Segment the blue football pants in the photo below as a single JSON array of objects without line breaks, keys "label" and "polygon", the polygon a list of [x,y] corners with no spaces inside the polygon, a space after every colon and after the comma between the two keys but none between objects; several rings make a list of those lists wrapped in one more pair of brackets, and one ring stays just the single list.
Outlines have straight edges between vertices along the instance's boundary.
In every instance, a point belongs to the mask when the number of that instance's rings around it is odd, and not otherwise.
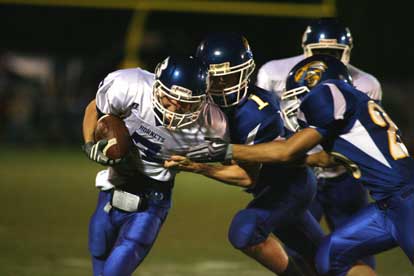
[{"label": "blue football pants", "polygon": [[166,200],[160,201],[150,200],[146,211],[129,213],[113,208],[109,210],[104,210],[107,203],[111,201],[112,192],[102,191],[99,194],[98,204],[95,211],[90,220],[89,233],[89,248],[92,258],[94,276],[126,276],[131,275],[138,266],[144,259],[150,250],[167,215],[170,205],[170,201]]},{"label": "blue football pants", "polygon": [[[320,222],[323,214],[331,231],[333,231],[344,224],[355,214],[364,207],[368,205],[368,197],[366,189],[349,174],[345,173],[335,178],[318,178],[318,189],[315,199],[312,203],[310,209],[313,216]],[[374,269],[376,268],[375,259],[373,256],[368,256],[360,260],[362,261]]]},{"label": "blue football pants", "polygon": [[297,175],[295,180],[285,184],[288,187],[281,193],[277,181],[265,194],[252,200],[245,209],[240,210],[234,217],[230,226],[228,237],[232,245],[237,249],[241,249],[261,243],[273,232],[283,243],[307,259],[313,262],[316,251],[323,236],[323,232],[319,224],[307,210],[314,197],[316,190],[316,183],[313,172],[304,172],[303,174]]},{"label": "blue football pants", "polygon": [[316,261],[318,272],[323,275],[328,275],[341,276],[346,275],[347,272],[355,262],[367,256],[379,253],[397,246],[401,247],[412,262],[414,255],[414,192],[408,193],[404,190],[383,202],[373,203],[365,207],[355,215],[342,226],[337,229],[328,236],[324,238],[318,250]]}]

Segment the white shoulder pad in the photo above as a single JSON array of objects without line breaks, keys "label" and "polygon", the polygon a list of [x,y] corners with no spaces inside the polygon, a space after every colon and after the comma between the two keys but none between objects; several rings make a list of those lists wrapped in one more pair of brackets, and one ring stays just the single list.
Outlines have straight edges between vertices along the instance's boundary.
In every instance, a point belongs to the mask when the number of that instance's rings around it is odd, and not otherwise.
[{"label": "white shoulder pad", "polygon": [[352,65],[348,64],[348,69],[351,74],[353,81],[354,86],[359,90],[365,93],[371,98],[374,100],[382,101],[382,90],[381,85],[377,78],[370,74],[359,69]]},{"label": "white shoulder pad", "polygon": [[96,103],[99,110],[106,114],[113,114],[122,117],[128,116],[133,105],[139,95],[142,94],[146,87],[152,87],[154,80],[154,75],[138,68],[128,69],[120,70],[110,73],[101,83],[96,95]]},{"label": "white shoulder pad", "polygon": [[293,67],[295,65],[305,57],[302,55],[292,57],[269,61],[266,63],[259,69],[257,77],[257,86],[269,91],[275,92],[278,97],[280,97],[280,94],[284,91],[285,87],[286,79],[288,74]]},{"label": "white shoulder pad", "polygon": [[206,128],[209,133],[208,136],[213,137],[220,138],[226,141],[229,141],[229,133],[227,117],[221,110],[218,106],[210,102],[206,102],[200,115],[201,120],[200,124]]}]

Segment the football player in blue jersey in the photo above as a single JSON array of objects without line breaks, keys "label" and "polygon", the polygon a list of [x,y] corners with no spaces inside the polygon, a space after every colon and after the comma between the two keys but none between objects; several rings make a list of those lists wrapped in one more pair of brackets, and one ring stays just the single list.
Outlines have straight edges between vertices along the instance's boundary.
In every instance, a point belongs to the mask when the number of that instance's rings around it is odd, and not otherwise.
[{"label": "football player in blue jersey", "polygon": [[94,132],[98,118],[110,114],[122,118],[130,134],[133,145],[128,156],[123,163],[99,172],[96,177],[96,186],[100,190],[96,209],[90,221],[89,232],[89,250],[92,258],[93,275],[98,276],[131,275],[149,253],[166,218],[171,205],[171,197],[176,171],[163,168],[163,160],[173,152],[184,152],[189,147],[203,143],[205,137],[217,136],[227,138],[226,117],[216,105],[205,103],[208,81],[206,68],[194,58],[169,57],[159,64],[155,74],[139,68],[124,69],[110,73],[101,84],[94,100],[86,108],[83,125],[84,142],[84,151],[91,160],[103,165],[112,165],[120,161],[110,159],[105,154],[106,140],[95,141]]},{"label": "football player in blue jersey", "polygon": [[[247,192],[253,194],[253,200],[235,215],[230,226],[228,237],[233,246],[259,262],[277,275],[308,275],[312,273],[313,261],[319,243],[323,235],[321,228],[307,209],[316,192],[316,181],[311,171],[305,167],[289,166],[269,164],[263,165],[257,162],[234,162],[230,165],[216,165],[184,162],[183,157],[175,156],[167,166],[176,166],[180,169],[199,173],[226,183],[245,187]],[[286,134],[277,98],[274,94],[248,83],[255,66],[252,52],[245,37],[236,33],[216,33],[208,36],[197,48],[196,56],[208,65],[210,86],[208,94],[227,116],[229,124],[231,142],[237,144],[257,144],[285,138]],[[273,233],[287,245],[309,261],[310,266],[304,263],[299,266],[287,253],[271,233]],[[290,240],[284,239],[290,234]]]},{"label": "football player in blue jersey", "polygon": [[355,262],[366,256],[378,253],[399,246],[413,263],[414,257],[414,160],[409,154],[401,139],[401,133],[396,125],[382,107],[363,93],[353,87],[346,66],[333,57],[320,55],[308,58],[296,64],[287,77],[287,89],[291,103],[302,129],[287,140],[251,146],[239,145],[228,145],[224,147],[226,143],[217,141],[211,142],[209,146],[198,147],[186,156],[196,161],[208,161],[203,156],[208,151],[213,151],[216,157],[215,161],[230,158],[242,161],[255,161],[275,163],[284,163],[303,157],[308,150],[319,144],[337,160],[345,165],[353,176],[364,184],[375,201],[361,210],[323,240],[316,258],[316,262],[319,273],[326,275],[345,275]]},{"label": "football player in blue jersey", "polygon": [[[284,122],[288,128],[293,130],[298,126],[294,122],[295,118],[288,114],[291,110],[289,106],[285,106],[283,101],[287,75],[294,65],[300,61],[315,54],[320,54],[331,55],[342,61],[347,66],[353,81],[353,85],[359,90],[366,93],[370,98],[379,102],[382,97],[382,90],[379,81],[372,75],[350,64],[351,52],[354,45],[353,37],[350,30],[336,18],[319,18],[311,22],[307,27],[302,37],[302,43],[303,53],[297,56],[281,59],[268,61],[259,69],[257,77],[257,85],[267,90],[274,92],[282,101],[281,107],[283,115],[288,118]],[[331,232],[342,224],[351,216],[368,204],[368,195],[366,189],[349,174],[346,173],[346,169],[342,166],[325,169],[319,168],[315,168],[318,184],[317,194],[310,208],[311,213],[319,222],[324,215]],[[361,260],[375,269],[375,260],[373,255]]]}]

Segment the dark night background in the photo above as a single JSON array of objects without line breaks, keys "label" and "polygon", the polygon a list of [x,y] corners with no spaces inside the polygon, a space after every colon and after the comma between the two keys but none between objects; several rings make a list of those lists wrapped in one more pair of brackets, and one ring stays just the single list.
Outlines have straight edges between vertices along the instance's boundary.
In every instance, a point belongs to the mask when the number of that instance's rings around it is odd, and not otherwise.
[{"label": "dark night background", "polygon": [[[12,143],[21,142],[28,144],[36,144],[45,140],[59,144],[80,143],[80,122],[84,106],[95,95],[97,83],[109,72],[118,68],[125,55],[125,37],[133,11],[125,9],[114,9],[13,5],[0,5],[0,32],[2,37],[0,47],[3,57],[11,53],[26,56],[45,58],[52,62],[53,77],[40,84],[37,79],[21,80],[22,76],[13,73],[0,61],[0,68],[2,75],[0,98],[1,117],[0,138]],[[409,19],[409,9],[394,2],[372,1],[336,0],[337,17],[350,28],[354,39],[354,46],[351,59],[352,64],[376,76],[383,85],[384,97],[384,105],[410,141],[405,142],[411,146],[414,135],[414,117],[409,104],[413,98],[411,68],[414,61],[412,26]],[[247,37],[254,52],[258,69],[267,60],[286,57],[301,53],[301,36],[311,18],[264,16],[241,16],[221,14],[166,12],[150,12],[147,16],[139,52],[140,66],[151,71],[159,61],[173,53],[192,54],[198,43],[210,31],[239,31]],[[36,92],[29,96],[28,104],[33,112],[26,118],[28,126],[13,126],[8,119],[11,115],[7,108],[12,100],[11,91],[16,88],[16,83],[20,80],[24,87],[32,87]],[[28,136],[19,127],[28,128],[34,133]],[[290,1],[297,3],[317,3],[321,1]]]},{"label": "dark night background", "polygon": [[[311,18],[279,16],[260,16],[152,11],[146,13],[123,9],[66,7],[49,4],[75,3],[80,4],[160,3],[168,0],[6,0],[0,0],[0,190],[2,210],[0,216],[0,275],[27,276],[78,276],[91,275],[91,265],[88,250],[88,221],[96,205],[97,190],[94,184],[96,173],[104,167],[88,160],[81,151],[82,138],[81,127],[84,109],[95,95],[98,84],[109,72],[127,66],[139,66],[152,72],[156,64],[170,54],[192,54],[200,41],[209,31],[239,31],[247,37],[254,52],[257,69],[268,60],[302,54],[301,41],[302,35]],[[205,177],[187,173],[179,173],[175,186],[173,207],[154,247],[135,275],[202,276],[262,276],[272,274],[257,263],[232,247],[227,239],[228,228],[235,214],[252,199],[248,194],[235,187],[221,184]],[[402,131],[404,142],[414,154],[414,84],[412,68],[414,63],[412,10],[406,6],[408,1],[328,0],[282,0],[273,2],[308,3],[330,2],[336,5],[337,17],[350,28],[354,39],[351,64],[376,76],[383,86],[383,106]],[[377,255],[377,271],[380,276],[413,276],[412,265],[401,250],[397,248]],[[15,2],[42,2],[50,5],[37,6],[6,4]],[[130,32],[133,20],[145,23],[133,25],[144,32]],[[222,2],[233,2],[236,10],[241,1],[216,0]],[[169,0],[168,4],[186,1],[191,5],[191,0]],[[275,184],[280,180],[276,175]]]}]

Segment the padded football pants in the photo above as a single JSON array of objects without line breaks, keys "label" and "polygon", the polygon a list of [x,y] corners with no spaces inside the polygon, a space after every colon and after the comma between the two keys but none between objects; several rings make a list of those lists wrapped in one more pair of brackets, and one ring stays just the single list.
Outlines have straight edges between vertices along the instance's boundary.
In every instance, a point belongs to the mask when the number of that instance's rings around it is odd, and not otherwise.
[{"label": "padded football pants", "polygon": [[148,207],[145,211],[131,213],[122,211],[115,208],[108,209],[107,205],[111,200],[112,193],[109,191],[100,191],[99,196],[98,203],[95,211],[90,221],[89,234],[89,248],[92,258],[94,276],[127,276],[132,274],[137,267],[144,259],[150,250],[166,217],[171,204],[169,199],[161,200],[149,200]]},{"label": "padded football pants", "polygon": [[379,253],[397,246],[401,247],[410,260],[414,261],[414,187],[408,186],[385,200],[368,205],[355,215],[342,226],[337,229],[324,239],[318,250],[316,261],[318,272],[323,275],[328,275],[341,276],[346,275],[347,272],[355,262],[366,256]]},{"label": "padded football pants", "polygon": [[[312,203],[310,209],[313,216],[320,222],[323,215],[325,215],[325,218],[330,229],[332,231],[345,224],[347,220],[363,208],[368,205],[368,197],[366,189],[349,174],[346,173],[334,178],[318,178],[318,190],[315,199]],[[374,256],[367,256],[360,261],[362,261],[374,269],[376,268]]]}]

